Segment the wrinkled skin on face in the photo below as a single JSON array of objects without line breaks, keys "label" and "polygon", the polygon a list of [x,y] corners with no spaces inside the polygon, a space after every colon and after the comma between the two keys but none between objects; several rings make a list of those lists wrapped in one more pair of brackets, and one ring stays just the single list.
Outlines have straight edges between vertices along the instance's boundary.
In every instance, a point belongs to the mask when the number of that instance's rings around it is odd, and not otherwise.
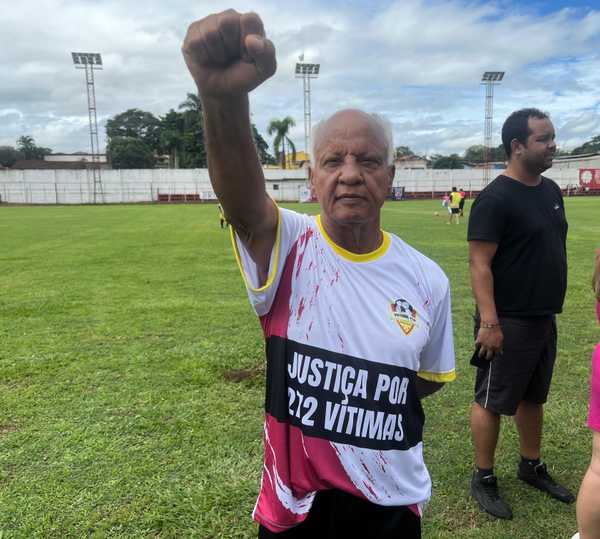
[{"label": "wrinkled skin on face", "polygon": [[328,234],[341,246],[356,252],[367,252],[378,247],[377,243],[380,239],[380,210],[390,190],[394,175],[394,166],[387,163],[388,148],[385,136],[381,129],[369,115],[357,110],[346,110],[335,114],[322,128],[315,143],[315,151],[314,162],[309,173],[312,194],[317,198],[321,207],[321,220]]}]

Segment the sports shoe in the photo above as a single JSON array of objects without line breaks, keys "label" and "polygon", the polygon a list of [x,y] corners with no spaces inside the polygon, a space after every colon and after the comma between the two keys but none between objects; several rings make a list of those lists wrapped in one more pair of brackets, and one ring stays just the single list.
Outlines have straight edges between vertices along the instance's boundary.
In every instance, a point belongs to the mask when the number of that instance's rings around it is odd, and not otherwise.
[{"label": "sports shoe", "polygon": [[470,488],[471,495],[475,498],[482,510],[498,518],[505,519],[512,519],[513,515],[510,507],[499,495],[496,476],[492,475],[486,476],[482,478],[477,478],[477,472],[475,471],[472,477]]},{"label": "sports shoe", "polygon": [[576,498],[570,491],[555,481],[549,474],[545,463],[540,463],[534,466],[527,465],[526,463],[520,462],[518,470],[517,477],[532,486],[542,491],[547,493],[554,498],[565,503],[573,503]]}]

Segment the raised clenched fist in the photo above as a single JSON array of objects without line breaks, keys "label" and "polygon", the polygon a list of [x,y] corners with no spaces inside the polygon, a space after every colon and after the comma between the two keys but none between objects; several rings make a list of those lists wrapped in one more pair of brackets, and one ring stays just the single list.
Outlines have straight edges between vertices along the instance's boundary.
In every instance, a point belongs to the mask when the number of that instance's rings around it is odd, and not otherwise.
[{"label": "raised clenched fist", "polygon": [[182,47],[182,51],[187,65],[198,87],[200,95],[206,97],[232,97],[247,94],[276,72],[275,49],[273,43],[266,38],[262,21],[256,13],[247,13],[241,14],[231,9],[221,13],[211,15],[190,25]]}]

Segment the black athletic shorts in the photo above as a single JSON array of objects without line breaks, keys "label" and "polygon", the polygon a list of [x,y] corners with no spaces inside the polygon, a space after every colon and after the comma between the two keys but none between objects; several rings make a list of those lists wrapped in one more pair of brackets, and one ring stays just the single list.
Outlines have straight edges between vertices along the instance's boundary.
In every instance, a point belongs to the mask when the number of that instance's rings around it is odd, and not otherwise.
[{"label": "black athletic shorts", "polygon": [[[556,345],[557,337],[555,316],[516,318],[500,317],[500,322],[504,337],[503,346],[503,353],[494,358],[486,368],[477,368],[475,384],[475,401],[482,407],[503,415],[515,415],[520,401],[525,401],[542,404],[546,402],[551,382],[556,355]],[[475,337],[477,336],[479,320],[475,318]]]},{"label": "black athletic shorts", "polygon": [[458,214],[460,212],[460,208],[451,208],[451,213],[454,214]]},{"label": "black athletic shorts", "polygon": [[460,202],[459,203],[459,209],[462,210],[463,210],[465,203],[465,198],[461,198]]},{"label": "black athletic shorts", "polygon": [[351,539],[355,538],[374,539],[421,539],[421,527],[420,518],[408,507],[381,506],[351,495],[342,491],[333,489],[318,492],[307,517],[301,524],[280,533],[275,533],[262,526],[259,527],[258,539]]}]

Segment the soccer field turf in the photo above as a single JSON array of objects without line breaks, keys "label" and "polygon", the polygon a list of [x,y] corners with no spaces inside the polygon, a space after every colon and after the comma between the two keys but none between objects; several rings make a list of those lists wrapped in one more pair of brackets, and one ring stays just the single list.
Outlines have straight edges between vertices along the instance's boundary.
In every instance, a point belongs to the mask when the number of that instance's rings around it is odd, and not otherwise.
[{"label": "soccer field turf", "polygon": [[[221,230],[215,205],[142,206],[0,207],[0,538],[154,537],[249,538],[257,536],[251,516],[261,472],[264,375],[262,333],[249,305],[225,230]],[[516,479],[518,448],[514,424],[505,419],[497,456],[497,471],[502,491],[516,513],[513,521],[495,521],[480,512],[467,494],[473,459],[468,424],[474,372],[467,362],[472,351],[472,300],[468,278],[466,224],[448,226],[438,201],[388,202],[383,209],[383,226],[438,262],[451,280],[458,379],[426,401],[425,455],[433,480],[433,497],[423,519],[423,538],[570,538],[576,529],[575,508],[549,499]],[[566,199],[569,224],[569,286],[564,312],[559,318],[559,353],[546,419],[543,455],[556,478],[576,491],[589,461],[592,437],[585,426],[591,352],[600,332],[595,320],[590,282],[595,248],[600,245],[600,198]],[[316,205],[285,205],[316,213]]]}]

